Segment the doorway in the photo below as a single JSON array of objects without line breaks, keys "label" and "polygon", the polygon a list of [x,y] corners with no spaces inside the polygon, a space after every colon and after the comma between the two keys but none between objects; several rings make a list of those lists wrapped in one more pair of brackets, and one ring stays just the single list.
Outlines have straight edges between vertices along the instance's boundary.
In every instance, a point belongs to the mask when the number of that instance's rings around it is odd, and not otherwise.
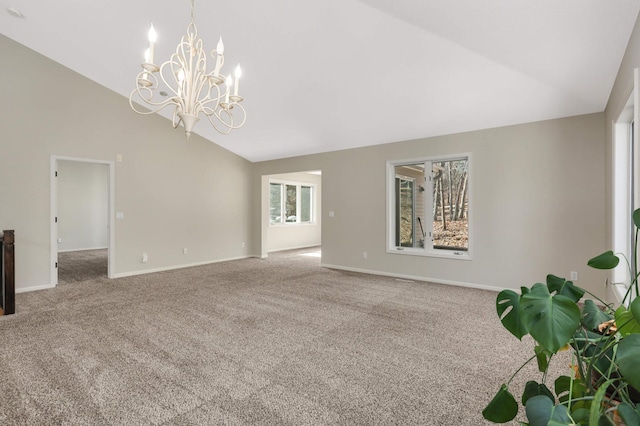
[{"label": "doorway", "polygon": [[79,158],[52,156],[51,165],[51,265],[51,281],[53,286],[74,282],[103,278],[111,278],[114,272],[114,234],[113,229],[114,172],[113,162]]},{"label": "doorway", "polygon": [[265,175],[261,177],[262,192],[261,203],[261,258],[267,258],[269,252],[274,252],[321,246],[322,198],[322,170],[312,170],[299,172]]}]

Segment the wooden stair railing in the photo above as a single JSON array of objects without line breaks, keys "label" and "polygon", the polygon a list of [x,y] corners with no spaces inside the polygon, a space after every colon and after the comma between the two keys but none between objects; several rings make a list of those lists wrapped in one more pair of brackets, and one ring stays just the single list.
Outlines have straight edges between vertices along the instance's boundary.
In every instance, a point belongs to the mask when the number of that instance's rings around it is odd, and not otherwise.
[{"label": "wooden stair railing", "polygon": [[0,235],[0,252],[2,256],[0,260],[0,315],[7,315],[15,313],[15,264],[14,241],[15,239],[14,230],[5,230]]}]

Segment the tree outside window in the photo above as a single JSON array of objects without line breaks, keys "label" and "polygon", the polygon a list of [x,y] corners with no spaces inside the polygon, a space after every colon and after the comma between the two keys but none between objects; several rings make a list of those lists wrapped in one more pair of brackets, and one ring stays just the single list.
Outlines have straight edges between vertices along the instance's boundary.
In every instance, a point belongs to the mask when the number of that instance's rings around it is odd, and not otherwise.
[{"label": "tree outside window", "polygon": [[296,183],[274,182],[270,182],[270,202],[269,206],[270,224],[283,224],[312,223],[314,216],[314,209],[313,196],[314,186]]},{"label": "tree outside window", "polygon": [[470,206],[469,183],[469,156],[465,155],[458,157],[449,157],[398,162],[388,162],[388,210],[390,218],[388,232],[388,251],[399,253],[447,256],[452,255],[468,258],[469,246],[469,210]]}]

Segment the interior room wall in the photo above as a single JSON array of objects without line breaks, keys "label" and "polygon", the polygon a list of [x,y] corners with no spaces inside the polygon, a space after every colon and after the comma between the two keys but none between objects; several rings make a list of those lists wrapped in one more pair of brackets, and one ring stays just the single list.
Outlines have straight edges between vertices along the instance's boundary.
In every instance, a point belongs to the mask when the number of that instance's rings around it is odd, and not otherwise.
[{"label": "interior room wall", "polygon": [[58,252],[108,248],[108,224],[109,215],[108,205],[109,187],[108,165],[88,162],[58,160],[57,199],[58,233]]},{"label": "interior room wall", "polygon": [[[342,151],[255,163],[254,182],[264,175],[303,169],[321,169],[323,186],[322,265],[344,269],[395,275],[401,277],[496,289],[513,288],[544,281],[548,273],[568,277],[571,271],[578,272],[579,284],[599,295],[604,296],[604,273],[587,267],[587,260],[605,250],[604,209],[604,115],[601,113]],[[471,195],[473,260],[467,261],[442,258],[390,254],[386,252],[386,161],[468,152],[471,156]],[[335,217],[328,217],[329,211],[335,211]]]},{"label": "interior room wall", "polygon": [[263,180],[262,189],[264,193],[269,194],[269,179],[275,179],[288,182],[307,183],[315,185],[316,192],[315,196],[316,204],[316,220],[311,224],[302,224],[270,225],[268,211],[264,210],[263,215],[262,226],[267,226],[267,252],[284,250],[307,247],[317,246],[321,244],[321,229],[322,217],[321,213],[322,205],[321,201],[322,197],[322,179],[320,175],[301,172],[299,173],[278,174],[268,176]]},{"label": "interior room wall", "polygon": [[[11,60],[11,66],[0,67],[0,96],[5,106],[0,117],[0,201],[0,227],[16,230],[16,289],[22,291],[49,287],[51,283],[51,215],[50,208],[51,156],[57,156],[115,161],[115,211],[123,213],[124,218],[115,220],[115,276],[251,256],[253,226],[251,215],[253,209],[252,166],[250,162],[194,134],[186,141],[183,129],[173,129],[169,120],[157,115],[142,116],[132,112],[127,99],[5,37],[0,35],[0,55]],[[142,263],[142,255],[148,252],[148,263]],[[132,87],[137,69],[132,65]]]}]

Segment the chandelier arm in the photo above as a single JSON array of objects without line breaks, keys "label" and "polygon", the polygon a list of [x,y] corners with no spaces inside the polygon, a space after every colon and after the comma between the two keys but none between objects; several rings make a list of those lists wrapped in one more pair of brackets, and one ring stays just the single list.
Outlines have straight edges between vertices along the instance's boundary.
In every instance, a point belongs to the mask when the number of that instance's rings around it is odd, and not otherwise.
[{"label": "chandelier arm", "polygon": [[[205,109],[209,109],[213,110],[217,109],[224,95],[221,92],[219,87],[215,85],[217,92],[217,97],[212,97],[211,94],[211,90],[210,88],[208,92],[206,98],[205,98],[201,100],[202,107],[203,111]],[[212,107],[208,107],[210,106],[208,105],[212,103],[216,104]]]},{"label": "chandelier arm", "polygon": [[217,123],[212,120],[212,115],[206,115],[207,118],[210,123],[215,129],[217,131],[222,134],[229,134],[232,129],[232,127],[230,127],[223,122],[225,121],[220,120],[218,116],[213,114],[224,126],[223,128],[219,127]]},{"label": "chandelier arm", "polygon": [[175,105],[175,101],[173,97],[161,103],[151,102],[141,97],[141,99],[145,104],[155,108],[145,108],[145,110],[141,110],[137,109],[135,105],[137,104],[134,99],[134,95],[136,94],[140,96],[138,89],[134,89],[130,95],[129,100],[130,105],[133,110],[137,113],[143,115],[150,115],[160,111],[166,107],[170,105]]},{"label": "chandelier arm", "polygon": [[178,114],[179,114],[178,109],[176,108],[173,113],[172,122],[173,128],[175,129],[178,127],[181,120]]},{"label": "chandelier arm", "polygon": [[[242,127],[246,121],[246,112],[243,106],[234,102],[229,109],[221,108],[217,110],[213,110],[211,114],[206,114],[211,124],[220,132],[218,125],[214,122],[212,117],[215,117],[219,123],[227,129],[225,133],[229,133],[229,131]],[[233,118],[238,116],[231,113],[232,108],[236,108],[242,111],[241,115],[242,119],[238,124],[233,124],[237,121]]]},{"label": "chandelier arm", "polygon": [[[243,106],[238,103],[233,103],[232,105],[234,109],[240,109],[242,112],[241,117],[242,115],[242,119],[239,124],[233,125],[233,122],[238,120],[233,120],[233,116],[232,119],[232,124],[231,128],[233,129],[237,129],[241,127],[245,124],[246,120],[246,111]],[[228,114],[231,115],[231,113]]]},{"label": "chandelier arm", "polygon": [[[189,85],[189,96],[192,98],[194,115],[197,115],[203,108],[203,104],[208,100],[211,87],[211,81],[208,74],[206,72],[206,55],[203,48],[203,44],[201,39],[198,39],[195,45],[195,49],[190,50],[191,55],[189,64],[193,66],[191,74],[192,79],[188,81]],[[209,85],[205,92],[205,85]],[[195,24],[193,26],[195,30]]]},{"label": "chandelier arm", "polygon": [[167,101],[172,101],[181,110],[185,109],[184,101],[178,89],[177,91],[172,85],[168,83],[167,79],[165,77],[165,67],[168,66],[175,80],[179,85],[178,80],[174,71],[174,65],[176,64],[174,60],[174,55],[172,55],[169,61],[162,64],[159,74],[164,84],[175,96],[173,96]]},{"label": "chandelier arm", "polygon": [[204,55],[202,49],[198,53],[198,66],[196,67],[197,71],[197,85],[196,89],[197,97],[199,98],[206,86],[210,86],[206,90],[206,94],[203,99],[199,99],[199,102],[206,101],[209,95],[211,88],[211,83],[209,77],[206,73],[206,55]]},{"label": "chandelier arm", "polygon": [[[129,97],[129,102],[132,109],[138,114],[147,115],[157,112],[169,105],[176,102],[174,97],[161,102],[152,102],[154,90],[158,88],[158,80],[156,76],[145,71],[143,71],[138,74],[137,81],[145,80],[151,82],[150,87],[138,85],[131,93]],[[152,107],[158,107],[156,108],[147,108],[143,111],[136,108],[134,100],[135,96],[143,103]]]}]

